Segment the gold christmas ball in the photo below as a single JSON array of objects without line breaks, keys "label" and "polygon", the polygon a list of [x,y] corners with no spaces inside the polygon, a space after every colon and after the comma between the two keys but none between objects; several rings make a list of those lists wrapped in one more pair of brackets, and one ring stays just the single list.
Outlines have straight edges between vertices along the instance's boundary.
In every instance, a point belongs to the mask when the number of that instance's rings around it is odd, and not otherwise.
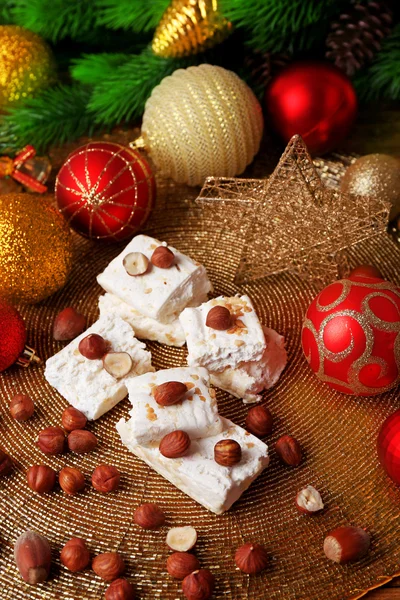
[{"label": "gold christmas ball", "polygon": [[41,37],[34,33],[19,26],[11,25],[1,25],[0,30],[0,109],[16,104],[24,99],[32,97],[56,81],[55,61],[51,49]]},{"label": "gold christmas ball", "polygon": [[165,12],[156,30],[152,43],[152,50],[156,55],[166,58],[175,58],[197,54],[223,41],[232,32],[232,24],[220,13],[217,0],[172,0]]},{"label": "gold christmas ball", "polygon": [[234,73],[221,67],[203,64],[199,66],[176,70],[171,76],[165,77],[159,85],[154,88],[145,106],[142,127],[142,136],[144,144],[157,168],[163,176],[170,177],[179,183],[186,183],[190,185],[202,185],[207,176],[232,177],[241,173],[253,159],[259,148],[263,132],[263,119],[261,107],[251,88]]},{"label": "gold christmas ball", "polygon": [[341,190],[345,193],[354,194],[364,196],[372,196],[391,203],[392,207],[390,215],[390,219],[395,218],[400,212],[400,161],[392,156],[378,153],[364,156],[356,160],[346,171],[341,184]]},{"label": "gold christmas ball", "polygon": [[70,231],[63,217],[50,203],[50,197],[41,197],[26,193],[0,195],[0,297],[12,302],[34,303],[44,299],[59,289],[64,285],[72,267],[72,240]]}]

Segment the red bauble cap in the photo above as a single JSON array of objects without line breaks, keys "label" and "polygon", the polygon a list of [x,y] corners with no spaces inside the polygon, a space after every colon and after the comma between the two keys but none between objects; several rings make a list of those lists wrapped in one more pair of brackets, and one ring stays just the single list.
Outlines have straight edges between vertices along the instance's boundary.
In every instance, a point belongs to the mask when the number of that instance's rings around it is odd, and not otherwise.
[{"label": "red bauble cap", "polygon": [[271,124],[287,143],[293,135],[300,133],[312,154],[323,154],[332,150],[347,136],[355,119],[357,111],[357,100],[354,88],[348,77],[341,71],[329,63],[313,61],[294,62],[276,76],[266,90],[266,106]]},{"label": "red bauble cap", "polygon": [[334,282],[321,291],[308,308],[302,329],[302,344],[304,353],[312,369],[319,378],[333,388],[345,393],[361,396],[375,395],[395,387],[400,381],[400,289],[393,284],[376,278],[366,277],[355,277]]},{"label": "red bauble cap", "polygon": [[154,177],[148,162],[139,152],[115,143],[107,142],[90,142],[71,153],[59,171],[56,182],[55,192],[59,209],[68,220],[71,227],[81,234],[91,238],[121,240],[134,234],[146,221],[154,204],[156,189]]},{"label": "red bauble cap", "polygon": [[386,419],[381,428],[378,438],[377,447],[379,459],[383,467],[388,474],[396,483],[400,485],[400,409]]},{"label": "red bauble cap", "polygon": [[21,316],[15,308],[0,300],[0,372],[5,370],[17,360],[24,350],[26,339],[26,330],[24,322]]}]

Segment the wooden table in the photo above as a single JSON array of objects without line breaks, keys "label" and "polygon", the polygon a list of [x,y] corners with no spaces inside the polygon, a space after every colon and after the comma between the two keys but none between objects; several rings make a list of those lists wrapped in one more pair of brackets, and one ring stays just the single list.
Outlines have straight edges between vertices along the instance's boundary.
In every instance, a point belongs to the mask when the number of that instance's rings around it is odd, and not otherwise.
[{"label": "wooden table", "polygon": [[[359,116],[356,126],[346,142],[342,147],[345,152],[354,152],[362,155],[372,153],[385,153],[400,157],[400,104],[394,104],[384,108],[380,107],[373,107],[366,110],[361,110]],[[400,577],[383,587],[373,591],[365,596],[366,600],[400,600]]]}]

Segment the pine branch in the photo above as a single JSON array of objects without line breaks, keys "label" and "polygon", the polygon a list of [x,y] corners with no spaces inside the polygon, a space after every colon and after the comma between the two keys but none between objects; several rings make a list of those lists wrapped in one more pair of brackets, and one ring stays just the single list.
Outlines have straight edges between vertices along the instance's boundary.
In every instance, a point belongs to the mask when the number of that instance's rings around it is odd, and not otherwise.
[{"label": "pine branch", "polygon": [[154,87],[160,83],[162,79],[180,67],[185,67],[199,60],[195,57],[184,60],[164,59],[154,55],[149,47],[142,54],[130,56],[126,63],[116,67],[112,74],[102,78],[94,88],[89,104],[89,108],[95,115],[96,122],[100,124],[113,125],[122,121],[128,121],[141,115],[146,101]]},{"label": "pine branch", "polygon": [[79,38],[83,34],[92,32],[96,25],[95,19],[96,15],[96,9],[95,0],[14,0],[15,7],[12,10],[13,18],[16,23],[33,31],[54,42],[66,37]]},{"label": "pine branch", "polygon": [[354,82],[358,95],[362,101],[366,101],[377,100],[383,98],[391,100],[396,100],[400,99],[400,24],[397,24],[390,35],[382,43],[382,48],[369,68],[363,71],[355,78]]},{"label": "pine branch", "polygon": [[113,29],[131,29],[136,32],[146,32],[155,29],[168,5],[170,4],[170,0],[94,0],[99,10],[97,23]]},{"label": "pine branch", "polygon": [[256,50],[277,52],[308,48],[313,44],[315,40],[323,38],[325,28],[327,29],[331,16],[338,13],[345,0],[280,0],[245,0],[221,0],[219,5],[222,14],[233,22],[235,26],[244,28],[247,32],[248,43]]},{"label": "pine branch", "polygon": [[9,109],[8,113],[2,116],[0,122],[0,152],[5,153],[17,151],[29,143],[33,144],[39,153],[45,151],[51,144],[62,144],[68,140],[76,138],[86,133],[90,134],[93,127],[93,119],[86,109],[90,91],[81,86],[58,86],[47,90],[39,96],[28,101],[23,105],[15,108]]},{"label": "pine branch", "polygon": [[0,23],[1,25],[10,24],[14,22],[13,15],[14,0],[0,0]]},{"label": "pine branch", "polygon": [[82,55],[84,56],[73,61],[71,71],[72,78],[83,84],[90,85],[95,85],[99,83],[99,81],[112,76],[116,69],[130,60],[130,55],[123,53],[103,53],[99,54]]}]

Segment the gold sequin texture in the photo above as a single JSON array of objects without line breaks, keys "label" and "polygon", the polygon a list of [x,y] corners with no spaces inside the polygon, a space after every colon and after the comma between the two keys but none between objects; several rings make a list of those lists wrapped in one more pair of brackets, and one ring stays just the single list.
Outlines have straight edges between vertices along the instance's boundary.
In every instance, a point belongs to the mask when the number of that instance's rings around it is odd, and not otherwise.
[{"label": "gold sequin texture", "polygon": [[27,194],[11,194],[0,196],[0,295],[11,302],[35,303],[51,295],[64,285],[72,267],[72,244],[71,235],[65,221],[58,211],[50,205],[49,199],[26,193]]},{"label": "gold sequin texture", "polygon": [[142,126],[142,134],[145,145],[160,174],[172,178],[175,182],[191,185],[202,185],[208,175],[230,177],[242,173],[258,151],[263,131],[263,118],[260,104],[247,84],[234,73],[223,68],[206,64],[177,70],[154,88],[150,97],[146,102]]},{"label": "gold sequin texture", "polygon": [[347,247],[385,231],[390,204],[378,198],[346,195],[323,185],[304,142],[300,136],[293,136],[270,179],[244,179],[208,178],[198,198],[199,204],[213,216],[214,227],[211,233],[217,241],[232,239],[236,240],[238,259],[236,282],[241,283],[285,271],[290,271],[311,280],[316,287],[323,287],[347,269]]},{"label": "gold sequin texture", "polygon": [[36,34],[19,26],[9,25],[2,25],[0,29],[0,109],[15,104],[25,99],[32,97],[56,81],[55,62],[50,48],[44,40]]},{"label": "gold sequin texture", "polygon": [[359,158],[347,169],[342,180],[341,187],[342,191],[346,193],[355,194],[363,196],[373,196],[385,201],[389,202],[393,205],[390,214],[390,219],[395,218],[400,212],[400,161],[392,156],[381,154],[371,154]]},{"label": "gold sequin texture", "polygon": [[[301,349],[300,336],[305,310],[316,294],[311,282],[286,272],[239,286],[233,282],[237,266],[237,230],[231,239],[212,237],[213,217],[195,205],[198,190],[158,177],[157,204],[144,231],[174,246],[206,266],[217,295],[249,294],[262,323],[285,335],[289,362],[276,387],[264,393],[262,402],[275,417],[274,432],[266,439],[271,451],[271,464],[225,515],[215,516],[185,495],[122,446],[114,424],[121,418],[129,418],[130,403],[127,398],[89,427],[100,441],[95,452],[82,456],[71,453],[45,457],[34,442],[38,432],[45,427],[59,425],[67,403],[44,379],[42,366],[29,369],[10,368],[0,376],[0,444],[17,462],[16,473],[0,480],[1,532],[0,555],[0,600],[101,600],[108,585],[89,569],[73,574],[58,563],[59,550],[72,536],[85,539],[92,555],[113,551],[120,551],[126,564],[126,578],[133,583],[138,600],[183,600],[181,582],[170,577],[164,568],[170,551],[164,542],[168,527],[192,524],[200,534],[196,552],[203,568],[209,568],[216,576],[215,600],[356,600],[370,588],[380,585],[399,572],[400,550],[398,539],[400,512],[400,488],[391,481],[379,465],[376,453],[376,437],[385,418],[399,408],[398,389],[373,398],[356,399],[336,392],[318,380],[309,367]],[[52,339],[52,325],[57,312],[71,304],[93,321],[98,318],[97,302],[101,291],[95,277],[121,250],[121,245],[98,243],[73,234],[76,254],[72,272],[63,290],[39,304],[20,307],[28,328],[28,341],[44,360],[59,351],[63,344]],[[49,538],[55,561],[49,581],[31,587],[21,579],[13,558],[13,546],[18,536],[29,528]],[[356,564],[343,567],[325,559],[322,547],[326,532],[344,524],[356,524],[369,530],[374,540],[368,555]],[[38,495],[26,485],[26,471],[31,465],[44,463],[58,471],[64,466],[75,466],[85,474],[87,485],[83,492],[70,498],[57,488],[49,494]],[[388,280],[400,283],[400,252],[386,234],[366,240],[349,249],[350,265],[374,263]],[[265,544],[271,557],[270,566],[256,577],[242,574],[232,560],[236,549],[250,540]],[[273,447],[279,436],[290,433],[304,446],[306,458],[300,467],[290,470],[275,459]],[[143,502],[157,502],[168,517],[168,524],[157,531],[144,531],[132,522],[133,511]],[[94,468],[102,463],[115,465],[122,474],[120,490],[111,494],[100,494],[89,484]],[[319,489],[326,507],[317,517],[300,517],[294,505],[295,495],[308,483]],[[147,342],[156,370],[186,364],[186,350]],[[18,391],[30,394],[35,403],[35,417],[23,424],[13,421],[8,408],[10,400]],[[243,427],[249,406],[217,389],[219,413]],[[336,187],[349,157],[340,156],[340,161],[319,160],[319,169]],[[272,171],[271,146],[257,157],[248,174],[259,177]],[[126,145],[137,131],[120,131],[101,138]],[[52,150],[52,163],[61,166],[73,148],[69,145]]]},{"label": "gold sequin texture", "polygon": [[173,0],[165,12],[156,30],[152,44],[152,49],[155,54],[165,58],[175,58],[197,54],[223,41],[232,31],[232,24],[219,13],[218,0]]}]

